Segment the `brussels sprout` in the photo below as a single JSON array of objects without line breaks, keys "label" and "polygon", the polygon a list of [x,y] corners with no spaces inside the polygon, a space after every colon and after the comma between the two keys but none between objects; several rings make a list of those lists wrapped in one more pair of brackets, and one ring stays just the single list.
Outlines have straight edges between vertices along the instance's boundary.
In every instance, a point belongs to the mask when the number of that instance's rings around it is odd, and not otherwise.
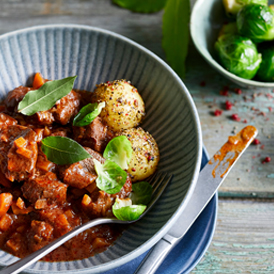
[{"label": "brussels sprout", "polygon": [[261,55],[259,54],[255,45],[249,38],[243,37],[239,35],[227,34],[219,37],[215,44],[215,48],[220,62],[225,69],[234,74],[238,76],[246,79],[250,79],[254,77],[256,73],[259,68],[261,61]]},{"label": "brussels sprout", "polygon": [[262,55],[262,62],[256,76],[258,76],[259,79],[263,81],[273,81],[274,83],[274,43],[265,43],[264,45],[260,45],[259,50]]},{"label": "brussels sprout", "polygon": [[274,39],[274,11],[269,7],[257,4],[250,4],[252,5],[247,5],[242,8],[237,15],[237,25],[239,33],[240,34],[247,37],[251,39],[256,43],[268,40]]},{"label": "brussels sprout", "polygon": [[142,215],[146,208],[146,206],[144,205],[132,205],[132,201],[128,198],[124,199],[120,199],[117,197],[115,202],[113,206],[112,207],[112,211],[116,218],[120,220],[127,221],[131,221],[136,220]]},{"label": "brussels sprout", "polygon": [[229,17],[235,17],[239,11],[244,5],[251,4],[256,4],[267,5],[268,3],[268,1],[266,0],[223,0],[223,4],[227,15]]},{"label": "brussels sprout", "polygon": [[127,138],[126,136],[120,136],[113,138],[108,144],[104,151],[103,156],[106,160],[109,160],[114,162],[120,166],[124,170],[128,169],[128,164],[130,163],[133,151],[131,144],[131,143]]},{"label": "brussels sprout", "polygon": [[224,24],[221,29],[218,35],[218,37],[223,36],[221,35],[232,34],[238,34],[238,31],[236,22],[232,22],[230,23]]}]

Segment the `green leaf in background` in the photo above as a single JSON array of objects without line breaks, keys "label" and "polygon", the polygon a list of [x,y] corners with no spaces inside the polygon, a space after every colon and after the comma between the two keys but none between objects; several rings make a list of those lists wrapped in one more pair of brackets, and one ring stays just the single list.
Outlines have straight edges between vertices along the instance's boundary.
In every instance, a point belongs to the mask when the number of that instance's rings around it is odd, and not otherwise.
[{"label": "green leaf in background", "polygon": [[130,197],[132,201],[133,204],[141,204],[146,205],[150,202],[153,190],[152,186],[147,182],[143,181],[140,182],[132,184],[132,192],[130,193]]},{"label": "green leaf in background", "polygon": [[119,136],[114,138],[107,144],[107,145],[104,151],[103,156],[106,160],[109,160],[114,162],[119,165],[122,169],[127,170],[132,156],[133,150],[131,144],[131,143],[127,138],[126,136]]},{"label": "green leaf in background", "polygon": [[71,139],[66,137],[54,136],[50,136],[48,137],[43,139],[42,141],[42,145],[41,147],[43,152],[47,157],[48,160],[54,163],[61,165],[70,164],[92,157],[82,146],[75,141]]},{"label": "green leaf in background", "polygon": [[166,54],[166,58],[171,67],[176,71],[179,76],[183,78],[185,75],[185,60],[187,55],[189,38],[189,30],[190,8],[190,0],[168,0],[165,8],[165,12],[163,16],[163,35],[162,46]]},{"label": "green leaf in background", "polygon": [[96,180],[96,184],[98,188],[104,191],[109,194],[114,194],[119,192],[122,188],[126,181],[127,177],[127,173],[122,169],[115,163],[111,161],[107,160],[106,160],[104,164],[102,164],[98,161],[95,159],[93,159],[95,165],[95,169],[98,176]]},{"label": "green leaf in background", "polygon": [[132,205],[132,203],[130,199],[119,199],[117,196],[116,201],[112,207],[113,214],[114,214],[117,219],[125,221],[130,221],[137,220],[142,214],[145,211],[146,207],[145,205]]},{"label": "green leaf in background", "polygon": [[166,4],[167,0],[112,0],[113,2],[114,3],[122,7],[130,10],[134,12],[146,13],[150,13],[157,12],[164,8],[165,4]]},{"label": "green leaf in background", "polygon": [[90,103],[83,107],[75,117],[73,121],[73,125],[76,126],[82,127],[83,126],[89,125],[101,112],[101,111],[105,106],[105,102],[100,102],[102,103],[94,103],[92,104]]},{"label": "green leaf in background", "polygon": [[18,111],[24,114],[29,116],[34,114],[40,111],[44,111],[48,110],[54,106],[56,102],[71,92],[75,80],[77,76],[69,77],[59,80],[49,81],[44,84],[37,90],[33,90],[28,92],[18,106]]}]

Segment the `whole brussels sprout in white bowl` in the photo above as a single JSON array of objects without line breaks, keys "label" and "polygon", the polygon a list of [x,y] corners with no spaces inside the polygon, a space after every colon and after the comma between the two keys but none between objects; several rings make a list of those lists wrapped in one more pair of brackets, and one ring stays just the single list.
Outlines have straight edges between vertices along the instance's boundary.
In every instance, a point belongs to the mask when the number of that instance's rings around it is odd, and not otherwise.
[{"label": "whole brussels sprout in white bowl", "polygon": [[[266,61],[260,52],[260,48],[256,43],[272,39],[271,33],[274,32],[274,19],[272,24],[272,18],[273,20],[271,8],[266,5],[274,3],[272,0],[267,3],[265,1],[251,0],[243,1],[237,0],[233,1],[209,0],[197,0],[192,11],[190,27],[191,27],[191,35],[194,43],[197,49],[209,64],[220,73],[227,78],[239,85],[245,87],[263,87],[274,88],[274,82],[272,77],[268,77],[267,81],[259,76],[258,72],[262,63],[265,63]],[[265,28],[265,33],[258,33],[258,39],[250,36],[247,29],[252,33],[252,28],[254,31],[262,21],[263,13],[269,14],[269,24]],[[259,6],[262,11],[259,18],[252,20],[248,19],[249,12],[243,12],[249,5]],[[235,40],[232,41],[231,35],[234,35]],[[252,23],[254,27],[246,27]],[[244,59],[239,59],[240,55]],[[246,54],[246,50],[250,53]],[[233,23],[226,24],[232,21]],[[241,53],[245,52],[242,56]]]}]

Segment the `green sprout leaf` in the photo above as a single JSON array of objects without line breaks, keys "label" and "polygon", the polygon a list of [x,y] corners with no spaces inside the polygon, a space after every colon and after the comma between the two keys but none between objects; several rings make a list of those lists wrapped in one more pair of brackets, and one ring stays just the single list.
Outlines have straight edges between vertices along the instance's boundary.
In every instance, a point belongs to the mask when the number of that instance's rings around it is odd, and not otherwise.
[{"label": "green sprout leaf", "polygon": [[142,214],[146,209],[146,206],[144,205],[132,205],[132,201],[129,198],[125,199],[120,199],[117,197],[115,202],[112,208],[113,213],[116,217],[117,219],[125,221],[130,221],[137,220]]},{"label": "green sprout leaf", "polygon": [[111,161],[107,160],[106,160],[104,164],[102,164],[98,161],[95,159],[93,159],[95,165],[95,169],[98,176],[96,180],[96,184],[98,188],[104,191],[109,194],[114,194],[119,192],[122,188],[126,181],[127,177],[127,173],[122,169],[115,163]]},{"label": "green sprout leaf", "polygon": [[50,136],[48,137],[43,139],[42,141],[42,145],[41,147],[43,152],[47,157],[48,160],[54,163],[61,165],[70,164],[92,157],[82,146],[75,141],[71,139],[66,137],[54,136]]},{"label": "green sprout leaf", "polygon": [[73,125],[76,126],[82,127],[83,126],[89,125],[101,112],[101,111],[105,106],[105,102],[100,102],[102,103],[94,103],[92,104],[90,103],[82,108],[81,109],[77,115],[75,117],[73,121]]},{"label": "green sprout leaf", "polygon": [[152,186],[147,182],[143,181],[139,182],[132,185],[132,191],[130,195],[130,197],[132,201],[133,204],[141,204],[146,205],[150,202],[153,190]]},{"label": "green sprout leaf", "polygon": [[183,78],[185,74],[185,60],[188,52],[189,32],[190,4],[190,1],[174,0],[168,0],[165,8],[165,12],[163,16],[163,35],[162,46],[166,54],[166,58],[171,67],[176,71],[179,76]]},{"label": "green sprout leaf", "polygon": [[34,114],[40,111],[44,111],[48,110],[54,106],[58,100],[59,100],[71,92],[72,88],[73,88],[74,82],[77,76],[69,77],[59,80],[49,81],[44,84],[37,90],[33,90],[28,92],[18,106],[18,112],[29,116]]},{"label": "green sprout leaf", "polygon": [[164,8],[165,4],[166,4],[167,0],[112,0],[113,2],[114,3],[120,6],[120,7],[128,9],[134,12],[146,13],[150,13],[157,12]]},{"label": "green sprout leaf", "polygon": [[132,156],[133,151],[132,148],[131,143],[127,138],[126,136],[119,136],[114,138],[108,143],[108,144],[104,151],[103,156],[106,160],[109,160],[114,162],[119,165],[122,169],[127,170]]}]

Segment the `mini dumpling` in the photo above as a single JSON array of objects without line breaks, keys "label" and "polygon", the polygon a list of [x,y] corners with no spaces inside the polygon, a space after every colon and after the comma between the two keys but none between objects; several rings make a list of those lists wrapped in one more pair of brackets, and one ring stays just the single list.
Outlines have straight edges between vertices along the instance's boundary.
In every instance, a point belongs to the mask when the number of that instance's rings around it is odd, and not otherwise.
[{"label": "mini dumpling", "polygon": [[145,115],[145,106],[142,98],[135,87],[128,82],[124,80],[116,80],[114,81],[109,81],[105,83],[98,85],[94,92],[92,96],[92,102],[105,102],[106,106],[101,110],[100,116],[104,122],[108,127],[114,131],[119,131],[135,127],[139,125]]},{"label": "mini dumpling", "polygon": [[126,136],[131,143],[133,150],[132,158],[129,164],[129,167],[127,171],[130,175],[133,182],[144,180],[155,172],[160,158],[159,149],[157,144],[153,137],[149,133],[144,131],[141,127],[135,128],[124,130],[118,134]]}]

